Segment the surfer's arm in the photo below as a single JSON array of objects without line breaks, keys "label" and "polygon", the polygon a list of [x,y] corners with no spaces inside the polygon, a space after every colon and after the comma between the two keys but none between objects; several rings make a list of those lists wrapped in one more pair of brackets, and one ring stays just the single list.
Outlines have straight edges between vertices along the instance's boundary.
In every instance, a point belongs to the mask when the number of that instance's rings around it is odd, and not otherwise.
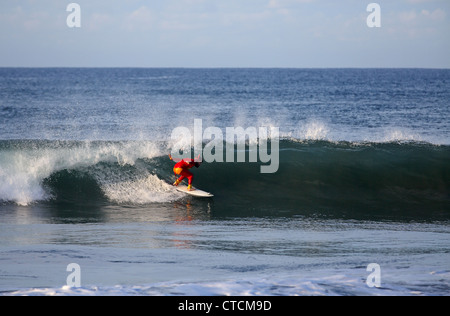
[{"label": "surfer's arm", "polygon": [[170,153],[169,156],[170,160],[175,161],[173,162],[180,163],[178,162],[184,161],[187,167],[188,165],[191,169],[194,165],[196,160],[188,158],[181,159],[172,157],[172,156]]},{"label": "surfer's arm", "polygon": [[173,158],[171,154],[167,155],[169,156],[170,160],[172,160],[176,162],[178,162],[182,160],[183,160],[189,163],[190,162],[198,162],[200,161],[201,163],[201,155],[199,154],[195,159],[185,158],[183,159]]},{"label": "surfer's arm", "polygon": [[170,153],[169,156],[170,160],[177,162],[179,162],[183,159],[173,158],[171,154]]}]

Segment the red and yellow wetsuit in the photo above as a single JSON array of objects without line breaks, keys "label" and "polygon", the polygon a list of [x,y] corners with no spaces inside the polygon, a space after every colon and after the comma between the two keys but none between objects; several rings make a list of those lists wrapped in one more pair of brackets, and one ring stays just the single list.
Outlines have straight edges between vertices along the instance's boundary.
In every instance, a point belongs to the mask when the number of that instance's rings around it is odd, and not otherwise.
[{"label": "red and yellow wetsuit", "polygon": [[[180,176],[173,185],[178,186],[181,182],[183,180],[186,178],[188,179],[188,189],[190,190],[194,189],[192,187],[193,174],[189,171],[188,170],[195,166],[198,167],[200,163],[193,159],[190,159],[186,158],[176,163],[173,169],[175,175],[179,175]],[[171,160],[175,160],[170,156],[169,156]]]},{"label": "red and yellow wetsuit", "polygon": [[190,169],[195,166],[196,162],[192,159],[185,159],[175,164],[175,165],[173,169],[174,173],[181,176],[177,181],[179,184],[183,179],[187,178],[188,180],[189,185],[192,185],[193,175],[188,169]]}]

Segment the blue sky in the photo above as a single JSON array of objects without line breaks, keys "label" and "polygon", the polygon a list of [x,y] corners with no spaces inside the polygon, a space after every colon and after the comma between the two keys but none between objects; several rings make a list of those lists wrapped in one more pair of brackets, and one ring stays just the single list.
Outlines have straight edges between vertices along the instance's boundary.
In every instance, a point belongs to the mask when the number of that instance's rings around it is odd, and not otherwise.
[{"label": "blue sky", "polygon": [[[214,0],[7,0],[0,3],[0,66],[39,67],[55,66],[60,67],[296,67],[305,68],[328,67],[417,67],[450,68],[450,0]],[[66,23],[67,16],[66,7],[71,2],[77,2],[81,8],[81,28],[69,28]],[[369,28],[365,22],[369,14],[366,9],[370,2],[377,2],[381,7],[381,28]]]}]

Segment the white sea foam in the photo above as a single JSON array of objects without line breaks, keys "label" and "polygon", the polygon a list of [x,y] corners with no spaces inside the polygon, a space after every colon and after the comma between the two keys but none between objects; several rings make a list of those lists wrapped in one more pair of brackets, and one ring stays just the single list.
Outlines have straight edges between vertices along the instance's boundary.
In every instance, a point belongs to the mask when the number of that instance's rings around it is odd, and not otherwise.
[{"label": "white sea foam", "polygon": [[323,122],[315,121],[311,121],[304,126],[301,131],[303,138],[309,140],[326,140],[329,134],[329,129]]},{"label": "white sea foam", "polygon": [[418,134],[407,130],[397,128],[393,128],[391,129],[387,129],[382,137],[381,141],[388,142],[401,142],[410,141],[421,142],[423,141],[422,137]]},{"label": "white sea foam", "polygon": [[266,296],[343,296],[350,295],[373,296],[416,295],[424,295],[419,291],[412,291],[406,288],[398,286],[384,286],[380,288],[370,288],[360,279],[343,275],[335,275],[330,277],[298,279],[294,277],[246,278],[235,280],[225,280],[197,282],[165,282],[143,285],[92,286],[76,288],[65,286],[58,288],[45,288],[23,289],[15,291],[6,291],[3,295],[14,296],[139,296],[143,295],[150,296]]},{"label": "white sea foam", "polygon": [[423,133],[402,127],[383,127],[368,131],[367,130],[355,129],[338,127],[320,120],[311,119],[304,122],[300,122],[297,127],[286,130],[280,130],[280,137],[299,142],[308,141],[350,142],[362,144],[367,143],[415,142],[426,142],[431,144],[440,145],[448,144],[447,140],[424,136]]},{"label": "white sea foam", "polygon": [[134,175],[126,175],[123,177],[117,177],[117,174],[105,173],[96,173],[95,176],[98,182],[99,182],[104,193],[111,201],[121,204],[132,204],[137,205],[141,204],[167,202],[175,200],[181,197],[183,195],[175,191],[172,186],[161,180],[156,175],[148,174],[141,175],[138,177]]},{"label": "white sea foam", "polygon": [[[51,193],[43,187],[43,181],[54,173],[59,171],[94,166],[100,162],[116,163],[121,166],[132,165],[140,158],[152,158],[162,155],[161,151],[154,143],[148,142],[65,142],[35,143],[31,142],[7,149],[3,149],[0,153],[0,201],[14,202],[19,205],[25,206],[37,201],[51,199]],[[103,187],[106,195],[116,201],[127,201],[133,198],[129,195],[134,191],[139,201],[157,201],[165,196],[160,194],[156,200],[145,195],[152,192],[144,194],[146,189],[151,188],[155,191],[169,193],[163,181],[149,174],[139,179],[122,178],[121,181],[107,181],[113,179],[112,171],[98,170],[94,175]]]},{"label": "white sea foam", "polygon": [[285,131],[281,133],[281,137],[290,139],[298,141],[303,141],[308,140],[306,141],[317,140],[331,140],[330,137],[331,132],[329,127],[324,122],[316,120],[311,120],[304,123],[300,124],[295,128],[287,132]]}]

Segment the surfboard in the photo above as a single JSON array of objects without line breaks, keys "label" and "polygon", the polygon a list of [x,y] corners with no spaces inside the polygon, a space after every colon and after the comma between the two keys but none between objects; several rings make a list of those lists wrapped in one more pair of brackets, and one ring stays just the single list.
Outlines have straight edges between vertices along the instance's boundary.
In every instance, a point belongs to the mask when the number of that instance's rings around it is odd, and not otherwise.
[{"label": "surfboard", "polygon": [[188,194],[192,196],[204,198],[209,198],[214,196],[213,194],[206,192],[196,188],[194,191],[188,191],[187,186],[182,185],[180,184],[176,189],[177,191],[182,192]]}]

